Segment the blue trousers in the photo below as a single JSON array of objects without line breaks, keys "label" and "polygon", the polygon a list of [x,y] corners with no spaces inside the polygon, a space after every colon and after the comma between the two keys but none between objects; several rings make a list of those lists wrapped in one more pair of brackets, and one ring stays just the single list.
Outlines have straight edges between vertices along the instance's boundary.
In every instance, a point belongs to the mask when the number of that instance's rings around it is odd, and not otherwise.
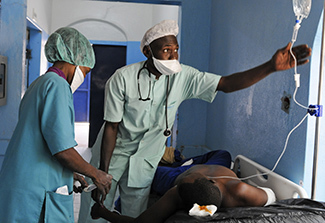
[{"label": "blue trousers", "polygon": [[[198,164],[213,165],[220,165],[225,167],[230,168],[231,162],[231,157],[230,153],[224,150],[215,150],[217,151],[212,151],[202,155],[186,159],[179,162],[175,162],[172,166],[173,167],[158,166],[151,187],[151,191],[161,196],[166,193],[169,189],[173,187],[175,179],[181,174],[193,166]],[[181,166],[186,162],[190,160],[194,161],[189,165]]]}]

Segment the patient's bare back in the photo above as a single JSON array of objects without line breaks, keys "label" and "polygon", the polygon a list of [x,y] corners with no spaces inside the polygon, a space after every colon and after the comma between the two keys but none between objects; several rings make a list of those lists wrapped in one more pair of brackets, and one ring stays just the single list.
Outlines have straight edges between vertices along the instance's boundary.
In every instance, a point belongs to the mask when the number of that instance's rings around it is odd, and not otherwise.
[{"label": "patient's bare back", "polygon": [[182,180],[182,179],[194,174],[201,174],[209,178],[210,177],[219,177],[224,176],[237,178],[236,174],[231,170],[228,168],[218,165],[206,165],[202,164],[200,165],[196,165],[192,167],[183,173],[178,176],[175,181],[175,185]]},{"label": "patient's bare back", "polygon": [[222,195],[222,202],[221,206],[224,207],[252,206],[262,206],[266,203],[267,199],[266,193],[262,190],[255,187],[247,184],[241,181],[231,169],[218,165],[195,165],[183,173],[178,176],[175,181],[175,184],[178,184],[179,182],[189,178],[193,180],[197,177],[204,176],[211,180],[215,185],[219,187]]}]

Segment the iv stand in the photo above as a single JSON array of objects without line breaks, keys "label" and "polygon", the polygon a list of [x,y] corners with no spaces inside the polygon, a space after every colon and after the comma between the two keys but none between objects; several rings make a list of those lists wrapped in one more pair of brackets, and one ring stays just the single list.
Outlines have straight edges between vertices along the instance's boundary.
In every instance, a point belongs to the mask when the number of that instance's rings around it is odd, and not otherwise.
[{"label": "iv stand", "polygon": [[[317,173],[318,157],[319,142],[320,134],[320,117],[316,117],[315,137],[314,152],[313,169],[312,180],[312,184],[311,199],[315,200],[316,184]],[[322,79],[323,73],[323,66],[325,54],[324,56],[325,40],[324,41],[325,30],[325,0],[324,0],[323,15],[322,34],[322,42],[321,49],[320,66],[319,81],[318,96],[318,105],[321,105],[322,91],[322,87],[323,77]]]}]

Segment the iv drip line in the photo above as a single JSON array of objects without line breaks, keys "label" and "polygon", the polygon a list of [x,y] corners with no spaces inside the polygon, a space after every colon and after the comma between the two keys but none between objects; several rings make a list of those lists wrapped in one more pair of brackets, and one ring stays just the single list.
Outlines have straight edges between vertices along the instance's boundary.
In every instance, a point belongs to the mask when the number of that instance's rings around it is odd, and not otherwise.
[{"label": "iv drip line", "polygon": [[[301,107],[308,110],[309,109],[311,108],[301,105],[296,99],[296,95],[297,91],[300,86],[300,74],[297,73],[297,60],[295,56],[292,51],[292,46],[293,48],[294,41],[292,41],[292,44],[290,48],[290,52],[292,57],[293,57],[295,65],[294,64],[294,69],[295,73],[294,74],[294,78],[296,85],[296,87],[293,95],[293,99],[296,104]],[[318,108],[314,108],[311,110],[315,110]]]},{"label": "iv drip line", "polygon": [[[296,23],[294,27],[291,43],[292,43],[290,49],[290,53],[294,60],[294,73],[295,87],[296,85],[293,95],[293,99],[296,104],[301,107],[308,110],[317,110],[320,108],[313,108],[304,106],[299,103],[296,99],[296,95],[297,91],[300,86],[300,74],[297,73],[297,60],[295,56],[292,51],[292,48],[296,40],[299,28],[303,18],[308,16],[309,12],[309,10],[307,16],[297,15]],[[303,122],[307,117],[308,115],[308,111],[307,113],[303,118],[288,134],[285,143],[285,145],[273,168],[270,171],[263,173],[253,175],[242,178],[231,177],[229,176],[209,177],[209,178],[214,179],[226,178],[230,179],[241,180],[246,180],[254,177],[266,175],[273,172],[282,158],[287,148],[288,141],[290,137],[294,130],[296,130]]]},{"label": "iv drip line", "polygon": [[[308,111],[307,113],[299,123],[288,133],[285,143],[285,145],[273,168],[270,171],[263,173],[253,175],[242,178],[231,177],[229,176],[209,177],[209,178],[214,179],[218,179],[223,178],[239,180],[246,180],[254,177],[266,175],[273,172],[276,168],[281,159],[285,152],[287,148],[288,141],[290,137],[294,130],[296,130],[303,122],[307,117],[308,115]],[[292,40],[292,44],[290,48],[290,52],[293,58],[294,58],[295,64],[294,68],[295,72],[294,77],[295,75],[295,81],[296,85],[295,90],[293,95],[293,99],[296,104],[303,108],[311,110],[316,110],[319,108],[312,108],[306,107],[297,102],[295,97],[298,89],[300,86],[300,74],[297,73],[297,60],[295,56],[292,51],[292,47],[294,43],[294,40]]]},{"label": "iv drip line", "polygon": [[[308,109],[308,108],[304,106],[297,102],[296,98],[296,94],[298,89],[300,86],[300,74],[297,73],[297,60],[295,56],[292,51],[292,47],[293,47],[295,41],[293,37],[292,39],[292,43],[290,49],[290,53],[294,60],[294,78],[296,85],[296,87],[293,95],[293,99],[295,103],[299,106],[303,108]],[[295,30],[294,31],[295,33]]]},{"label": "iv drip line", "polygon": [[274,166],[270,171],[263,173],[253,175],[242,178],[238,178],[234,177],[226,176],[212,177],[208,176],[208,178],[213,179],[219,179],[223,178],[239,180],[246,180],[257,176],[261,176],[266,175],[273,172],[276,168],[281,159],[284,154],[286,150],[289,139],[294,130],[296,130],[303,122],[306,119],[308,115],[308,112],[299,123],[291,130],[287,136],[285,143],[285,144],[284,148],[282,152],[278,158]]}]

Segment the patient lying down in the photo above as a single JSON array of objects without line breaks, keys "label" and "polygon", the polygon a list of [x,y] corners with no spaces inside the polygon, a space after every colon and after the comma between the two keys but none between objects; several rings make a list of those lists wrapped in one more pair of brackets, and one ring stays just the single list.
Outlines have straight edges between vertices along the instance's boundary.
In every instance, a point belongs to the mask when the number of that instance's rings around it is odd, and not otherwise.
[{"label": "patient lying down", "polygon": [[[217,165],[195,165],[178,176],[175,181],[175,186],[167,191],[159,200],[139,216],[135,219],[130,217],[116,214],[97,204],[94,205],[91,212],[92,218],[96,219],[101,217],[113,223],[116,222],[139,222],[143,223],[148,222],[163,222],[178,210],[182,209],[188,211],[196,203],[199,205],[214,205],[218,208],[253,206],[264,206],[275,201],[275,196],[272,190],[268,188],[257,188],[247,184],[239,180],[234,172],[228,168]],[[227,176],[236,178],[237,179],[223,178],[215,178],[213,177]]]}]

